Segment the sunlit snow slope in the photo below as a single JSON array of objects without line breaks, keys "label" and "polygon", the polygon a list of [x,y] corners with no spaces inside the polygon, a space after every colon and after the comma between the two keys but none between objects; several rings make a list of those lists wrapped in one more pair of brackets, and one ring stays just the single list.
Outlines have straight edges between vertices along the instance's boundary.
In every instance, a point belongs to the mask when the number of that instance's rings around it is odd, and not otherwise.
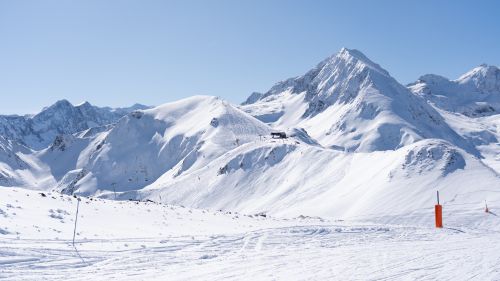
[{"label": "sunlit snow slope", "polygon": [[409,89],[416,94],[428,100],[436,106],[445,110],[462,114],[473,117],[486,116],[500,113],[500,69],[495,66],[487,65],[483,64],[471,70],[455,80],[450,80],[438,75],[428,74],[420,77],[416,82],[409,85]]},{"label": "sunlit snow slope", "polygon": [[277,128],[301,127],[324,146],[340,150],[365,152],[393,150],[426,138],[437,138],[446,140],[473,153],[474,149],[450,128],[439,114],[420,97],[412,94],[407,88],[400,84],[385,70],[358,51],[343,48],[339,53],[326,59],[304,75],[277,83],[266,93],[257,98],[254,94],[240,108],[259,119]]},{"label": "sunlit snow slope", "polygon": [[[381,67],[356,50],[342,49],[302,76],[279,82],[265,94],[253,93],[242,106],[235,106],[217,97],[197,96],[143,110],[135,110],[125,114],[112,123],[87,125],[80,130],[57,133],[46,147],[34,150],[4,136],[0,141],[0,184],[119,200],[135,199],[214,209],[235,210],[253,213],[262,212],[285,216],[314,215],[341,217],[368,216],[390,213],[407,213],[434,205],[436,191],[440,190],[444,200],[452,200],[457,204],[481,205],[485,201],[500,200],[499,180],[498,119],[496,114],[475,118],[439,107],[412,87],[408,88],[400,84]],[[479,69],[465,75],[456,82],[484,89],[493,95],[496,88],[489,71]],[[57,118],[48,118],[50,124],[61,119],[69,109],[63,104],[50,109]],[[274,131],[286,131],[287,139],[273,139],[269,134]]]}]

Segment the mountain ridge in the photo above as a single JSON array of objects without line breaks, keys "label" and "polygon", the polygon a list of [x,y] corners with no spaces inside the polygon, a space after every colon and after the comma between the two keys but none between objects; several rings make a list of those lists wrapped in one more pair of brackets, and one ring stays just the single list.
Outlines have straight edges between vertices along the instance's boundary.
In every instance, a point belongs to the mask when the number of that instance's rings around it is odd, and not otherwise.
[{"label": "mountain ridge", "polygon": [[[196,96],[142,110],[130,110],[114,123],[99,125],[100,119],[91,119],[81,132],[74,128],[67,133],[54,130],[54,138],[41,150],[21,146],[16,150],[15,141],[0,142],[0,171],[8,185],[120,200],[150,200],[193,207],[243,211],[250,213],[266,212],[283,215],[356,216],[396,210],[408,211],[430,205],[437,188],[446,197],[465,204],[472,200],[500,200],[496,187],[499,181],[498,122],[495,115],[476,119],[444,112],[391,77],[388,72],[358,51],[343,49],[303,75],[279,82],[266,94],[253,93],[244,105],[235,106],[217,97]],[[88,102],[75,106],[62,100],[45,111],[40,120],[58,121],[77,112],[93,116],[96,111]],[[284,131],[288,138],[273,138],[271,132]],[[463,79],[469,82],[482,73],[477,71]],[[428,79],[441,83],[445,78],[430,75]],[[111,114],[108,109],[94,118],[103,118]],[[48,124],[39,124],[47,132]]]},{"label": "mountain ridge", "polygon": [[335,146],[350,151],[392,150],[425,138],[438,138],[446,140],[476,154],[473,148],[469,145],[445,123],[441,115],[421,98],[412,94],[407,88],[396,81],[385,69],[370,60],[359,51],[343,48],[336,54],[329,57],[302,76],[288,79],[278,83],[254,102],[241,105],[242,110],[275,127],[283,129],[293,126],[303,127],[307,131],[324,146],[329,147]]},{"label": "mountain ridge", "polygon": [[423,75],[415,82],[408,84],[408,87],[413,93],[422,97],[435,106],[441,109],[451,112],[458,113],[471,117],[479,117],[493,115],[500,113],[500,70],[497,66],[482,64],[465,73],[458,78],[453,80],[438,75],[432,74]]},{"label": "mountain ridge", "polygon": [[128,108],[119,108],[115,109],[107,107],[99,107],[91,105],[88,101],[75,106],[68,101],[64,99],[58,101],[51,105],[43,108],[40,112],[32,115],[0,115],[0,134],[9,139],[14,140],[31,148],[36,150],[40,150],[47,147],[54,140],[57,135],[76,133],[93,127],[107,125],[116,122],[118,119],[132,111],[140,109],[145,109],[150,107],[137,104]]}]

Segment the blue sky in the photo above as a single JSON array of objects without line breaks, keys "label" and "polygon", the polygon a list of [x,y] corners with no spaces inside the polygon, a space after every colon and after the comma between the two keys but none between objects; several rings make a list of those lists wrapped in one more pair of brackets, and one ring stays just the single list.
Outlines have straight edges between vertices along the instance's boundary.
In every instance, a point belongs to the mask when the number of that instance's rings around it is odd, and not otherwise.
[{"label": "blue sky", "polygon": [[413,81],[423,74],[434,73],[453,78],[482,63],[500,65],[500,1],[367,1],[276,1],[272,0],[232,1],[158,1],[150,0],[14,1],[0,0],[0,114],[33,113],[59,99],[65,98],[75,104],[84,101],[103,106],[126,106],[136,102],[154,105],[198,94],[215,95],[240,103],[253,91],[266,91],[277,81],[304,73],[321,60],[343,47],[358,49],[386,69],[403,84]]}]

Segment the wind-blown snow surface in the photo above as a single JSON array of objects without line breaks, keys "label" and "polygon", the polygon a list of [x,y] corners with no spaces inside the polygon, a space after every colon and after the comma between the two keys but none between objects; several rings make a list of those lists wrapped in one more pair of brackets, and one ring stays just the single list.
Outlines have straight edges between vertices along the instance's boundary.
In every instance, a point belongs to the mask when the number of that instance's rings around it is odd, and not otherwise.
[{"label": "wind-blown snow surface", "polygon": [[[432,228],[432,207],[392,217],[393,222],[405,221],[405,225],[384,224],[355,220],[342,221],[307,217],[288,219],[194,209],[148,202],[135,202],[82,198],[79,208],[75,248],[71,244],[77,202],[76,198],[55,193],[42,194],[28,190],[4,188],[0,190],[0,279],[5,280],[271,280],[339,280],[393,279],[413,280],[417,279],[494,280],[500,278],[500,245],[492,242],[500,239],[500,219],[493,213],[487,214],[477,205],[456,205],[451,200],[443,202],[446,228],[440,229]],[[491,205],[493,211],[500,206],[498,201]]]}]

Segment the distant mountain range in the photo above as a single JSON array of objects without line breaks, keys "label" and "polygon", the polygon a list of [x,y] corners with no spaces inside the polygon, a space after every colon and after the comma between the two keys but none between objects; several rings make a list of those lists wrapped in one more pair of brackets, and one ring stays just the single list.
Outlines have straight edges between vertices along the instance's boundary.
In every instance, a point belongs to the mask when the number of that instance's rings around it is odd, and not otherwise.
[{"label": "distant mountain range", "polygon": [[71,134],[91,128],[105,125],[113,123],[125,115],[135,110],[147,109],[148,107],[143,105],[137,104],[127,108],[122,108],[96,107],[87,102],[75,106],[66,100],[61,100],[34,115],[16,116],[18,115],[0,115],[0,135],[6,138],[17,141],[31,148],[38,150],[47,147],[54,139],[57,135],[64,134]]},{"label": "distant mountain range", "polygon": [[[234,105],[215,97],[197,96],[151,108],[140,105],[121,109],[101,108],[85,103],[75,107],[66,101],[60,101],[33,116],[0,116],[0,185],[22,187],[120,199],[147,199],[196,207],[287,214],[353,216],[432,206],[435,190],[439,189],[445,198],[452,198],[457,202],[481,202],[487,197],[492,200],[500,200],[500,143],[500,76],[498,67],[482,65],[452,81],[437,75],[425,75],[407,86],[400,84],[387,71],[358,51],[344,48],[301,76],[279,82],[265,93],[252,93],[242,105]],[[285,132],[287,139],[272,138],[270,132]]]},{"label": "distant mountain range", "polygon": [[414,93],[422,97],[431,102],[436,106],[445,110],[462,114],[473,117],[478,117],[498,114],[500,111],[500,68],[484,64],[471,70],[455,80],[450,80],[438,75],[425,75],[421,77],[415,82],[409,85],[409,89]]}]

